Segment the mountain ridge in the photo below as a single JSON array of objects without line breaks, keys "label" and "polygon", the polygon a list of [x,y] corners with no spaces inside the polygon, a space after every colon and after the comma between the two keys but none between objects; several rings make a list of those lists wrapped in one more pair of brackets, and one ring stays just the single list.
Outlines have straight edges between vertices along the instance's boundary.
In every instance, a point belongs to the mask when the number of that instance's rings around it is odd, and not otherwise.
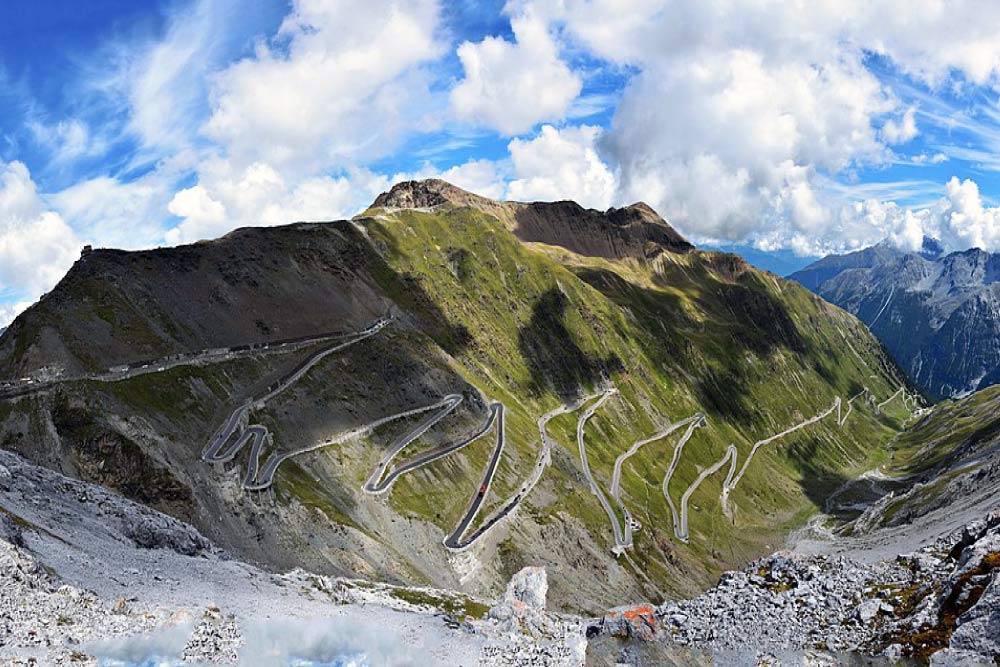
[{"label": "mountain ridge", "polygon": [[917,386],[932,397],[958,397],[1000,381],[1000,256],[976,248],[944,254],[933,239],[927,239],[921,252],[904,252],[887,243],[844,255],[827,257],[789,276],[826,299],[857,315],[886,345]]},{"label": "mountain ridge", "polygon": [[605,211],[586,209],[573,201],[537,202],[496,201],[468,192],[436,178],[422,181],[404,181],[377,196],[371,208],[424,208],[445,204],[471,207],[498,218],[522,240],[560,246],[579,254],[612,258],[641,257],[664,250],[683,253],[695,248],[675,230],[647,204],[639,202],[620,208],[610,208]]}]

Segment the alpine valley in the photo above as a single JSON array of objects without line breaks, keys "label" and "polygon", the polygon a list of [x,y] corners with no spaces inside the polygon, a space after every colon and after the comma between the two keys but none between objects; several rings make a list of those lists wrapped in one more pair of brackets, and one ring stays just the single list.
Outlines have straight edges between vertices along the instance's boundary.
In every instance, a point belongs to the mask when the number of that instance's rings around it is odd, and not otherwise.
[{"label": "alpine valley", "polygon": [[0,337],[0,526],[10,584],[67,620],[37,627],[21,606],[0,613],[26,633],[15,647],[24,656],[36,648],[53,662],[91,659],[63,636],[104,624],[114,636],[176,618],[178,605],[205,606],[180,645],[189,660],[230,661],[264,633],[238,625],[254,599],[280,614],[313,613],[326,604],[396,626],[420,636],[435,664],[778,664],[783,651],[817,656],[880,655],[873,664],[995,654],[999,522],[989,514],[1000,471],[995,390],[929,406],[928,400],[966,393],[997,378],[996,260],[982,253],[906,255],[884,246],[815,264],[787,281],[754,268],[735,255],[698,250],[644,203],[597,212],[567,201],[526,203],[489,200],[438,180],[400,182],[352,220],[240,229],[214,241],[138,252],[87,250],[55,288],[18,317]]}]

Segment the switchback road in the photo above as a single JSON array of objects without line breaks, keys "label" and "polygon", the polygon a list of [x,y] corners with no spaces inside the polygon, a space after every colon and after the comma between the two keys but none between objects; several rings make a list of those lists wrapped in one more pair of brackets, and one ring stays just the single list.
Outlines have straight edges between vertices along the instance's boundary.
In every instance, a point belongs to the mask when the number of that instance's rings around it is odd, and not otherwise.
[{"label": "switchback road", "polygon": [[577,426],[577,439],[580,458],[583,471],[592,492],[597,498],[611,521],[616,545],[611,549],[616,555],[620,554],[627,545],[619,523],[617,515],[592,475],[587,458],[586,448],[584,440],[585,427],[587,422],[604,403],[612,396],[618,393],[617,388],[611,387],[604,392],[599,399],[590,405],[579,418]]}]

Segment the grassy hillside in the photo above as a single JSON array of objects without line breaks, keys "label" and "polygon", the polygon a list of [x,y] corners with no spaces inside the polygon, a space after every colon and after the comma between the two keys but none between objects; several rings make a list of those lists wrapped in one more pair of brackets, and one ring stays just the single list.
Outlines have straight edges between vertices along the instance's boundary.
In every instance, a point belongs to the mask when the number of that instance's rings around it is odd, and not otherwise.
[{"label": "grassy hillside", "polygon": [[[547,245],[521,241],[507,223],[480,210],[445,203],[430,209],[371,209],[355,221],[238,232],[219,241],[175,250],[87,257],[44,302],[22,315],[0,342],[0,366],[8,375],[61,364],[67,380],[25,397],[0,402],[2,445],[75,475],[106,483],[193,521],[227,549],[278,568],[301,565],[325,571],[494,592],[523,564],[549,565],[553,599],[565,608],[592,610],[626,598],[659,598],[696,591],[719,572],[777,547],[788,529],[801,524],[844,479],[880,463],[906,412],[895,402],[879,414],[860,400],[842,427],[835,414],[762,448],[730,496],[731,515],[721,512],[720,492],[727,465],[691,495],[690,542],[677,540],[661,485],[680,433],[647,445],[624,466],[621,498],[641,525],[633,548],[616,560],[610,523],[584,478],[576,442],[577,412],[551,420],[548,430],[558,444],[542,480],[520,507],[465,555],[450,555],[439,542],[450,533],[478,488],[495,440],[491,437],[402,477],[386,497],[365,496],[359,489],[387,446],[420,418],[390,424],[367,436],[297,458],[280,468],[272,494],[243,493],[238,484],[243,455],[232,465],[202,463],[198,453],[231,411],[315,351],[311,348],[194,365],[110,383],[85,378],[87,371],[167,353],[354,328],[391,308],[398,322],[371,338],[323,360],[290,390],[252,411],[251,422],[267,425],[278,447],[295,448],[454,392],[467,397],[461,408],[409,448],[407,455],[469,434],[486,416],[477,395],[506,404],[507,445],[479,521],[521,488],[540,452],[538,417],[567,401],[612,383],[619,391],[588,422],[585,439],[591,470],[606,495],[617,455],[670,423],[703,411],[708,421],[689,441],[667,491],[676,504],[693,480],[735,444],[741,467],[754,442],[795,425],[868,388],[880,401],[895,392],[901,380],[879,345],[856,319],[797,286],[756,270],[732,255],[644,248],[620,258],[574,254],[547,220]],[[132,484],[110,471],[127,464]],[[174,281],[162,294],[155,286]]]},{"label": "grassy hillside", "polygon": [[995,507],[996,494],[1000,486],[1000,387],[990,387],[960,399],[943,401],[926,410],[889,444],[887,461],[883,467],[889,478],[881,483],[895,494],[886,496],[863,517],[864,530],[880,525],[898,525],[910,522],[935,510],[944,509],[953,517],[977,518],[975,508],[982,503],[985,511]]},{"label": "grassy hillside", "polygon": [[[588,453],[594,473],[606,486],[617,454],[666,423],[703,410],[710,423],[691,440],[670,487],[676,499],[705,466],[720,457],[732,441],[745,457],[752,443],[828,408],[837,394],[845,398],[867,385],[876,396],[889,397],[899,382],[878,344],[854,318],[816,298],[804,289],[755,270],[732,256],[711,253],[661,254],[652,261],[585,258],[551,246],[521,244],[495,219],[469,209],[453,208],[433,212],[402,211],[361,220],[394,269],[418,283],[449,321],[462,323],[470,338],[453,353],[467,379],[488,394],[507,403],[513,417],[509,435],[523,453],[505,478],[500,498],[528,473],[538,441],[535,419],[579,387],[591,389],[607,376],[621,392],[588,425]],[[680,574],[685,567],[707,580],[711,572],[775,544],[781,531],[805,518],[846,476],[870,467],[883,454],[879,447],[898,429],[900,414],[876,417],[869,408],[858,408],[842,429],[831,418],[772,446],[755,459],[733,498],[738,510],[734,526],[717,509],[723,472],[693,495],[692,544],[682,545],[672,538],[670,513],[659,489],[677,436],[647,446],[627,464],[623,480],[625,502],[643,525],[631,555],[634,565],[665,591],[683,590],[688,580]],[[582,522],[599,545],[612,545],[608,520],[579,478],[574,415],[553,421],[567,466],[554,465],[540,498],[556,497],[548,504],[528,501],[535,519],[546,522],[563,512]],[[398,498],[423,498],[429,490],[414,489]]]}]

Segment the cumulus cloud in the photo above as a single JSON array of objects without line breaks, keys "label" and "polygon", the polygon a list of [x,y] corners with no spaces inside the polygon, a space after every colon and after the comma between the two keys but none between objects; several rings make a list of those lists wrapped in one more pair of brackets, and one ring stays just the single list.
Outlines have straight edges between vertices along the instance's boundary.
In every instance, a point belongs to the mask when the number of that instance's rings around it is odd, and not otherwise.
[{"label": "cumulus cloud", "polygon": [[889,101],[875,77],[857,63],[833,63],[823,67],[802,63],[768,64],[759,53],[737,49],[666,67],[652,66],[630,83],[616,112],[607,143],[615,160],[620,164],[624,199],[646,199],[692,235],[738,239],[763,228],[777,216],[788,216],[802,228],[817,231],[820,216],[809,179],[817,168],[837,172],[855,163],[883,161],[885,153],[870,122],[871,116],[889,110]]},{"label": "cumulus cloud", "polygon": [[386,188],[388,179],[357,165],[389,153],[407,133],[436,127],[438,114],[431,112],[448,103],[441,93],[431,90],[432,77],[424,67],[444,54],[444,46],[437,38],[439,8],[435,0],[400,3],[393,0],[296,0],[273,39],[259,44],[254,55],[231,65],[213,76],[210,94],[210,115],[200,130],[217,145],[196,163],[196,183],[177,192],[165,203],[166,211],[182,220],[165,231],[165,241],[174,244],[215,237],[241,226],[272,225],[304,220],[331,220],[349,217],[364,208],[379,191]]},{"label": "cumulus cloud", "polygon": [[0,291],[9,291],[33,298],[54,286],[79,255],[81,241],[58,213],[48,210],[38,193],[27,167],[22,162],[0,163]]},{"label": "cumulus cloud", "polygon": [[237,62],[216,76],[212,91],[212,113],[202,131],[223,146],[227,157],[242,166],[263,162],[288,173],[307,174],[331,166],[342,166],[387,154],[406,131],[433,123],[427,115],[437,96],[430,90],[430,78],[419,66],[442,56],[444,46],[435,39],[439,11],[435,0],[416,0],[404,3],[387,0],[296,0],[273,44],[260,44],[254,57]]},{"label": "cumulus cloud", "polygon": [[98,246],[131,249],[147,248],[162,242],[162,226],[167,216],[167,204],[172,197],[177,175],[172,168],[163,167],[131,181],[125,181],[109,176],[99,176],[81,181],[48,197],[53,207],[65,219],[72,222],[75,227],[87,230],[88,237]]},{"label": "cumulus cloud", "polygon": [[540,121],[561,119],[581,91],[583,81],[559,58],[558,49],[544,20],[531,10],[510,19],[515,41],[509,42],[500,37],[488,37],[478,43],[465,42],[457,50],[466,77],[451,91],[452,107],[460,118],[492,128],[506,135],[515,135],[528,131]]},{"label": "cumulus cloud", "polygon": [[941,239],[947,247],[956,248],[976,247],[993,252],[1000,251],[1000,208],[985,206],[976,183],[968,179],[962,181],[953,176],[947,185],[946,196],[933,209]]},{"label": "cumulus cloud", "polygon": [[820,255],[857,249],[886,240],[901,249],[912,252],[921,250],[925,235],[938,239],[947,250],[959,250],[975,247],[992,252],[1000,252],[1000,208],[985,205],[976,182],[952,177],[945,187],[944,195],[929,205],[920,207],[903,207],[894,202],[871,198],[830,208],[826,235],[804,234],[786,221],[779,221],[756,239],[756,245],[766,251],[788,246],[801,255]]},{"label": "cumulus cloud", "polygon": [[915,114],[916,108],[912,106],[907,109],[899,120],[889,119],[882,127],[880,133],[884,141],[889,144],[897,144],[904,143],[913,139],[919,134],[915,119]]},{"label": "cumulus cloud", "polygon": [[536,137],[529,140],[513,139],[508,146],[513,165],[514,177],[508,188],[508,197],[517,201],[572,199],[587,207],[606,209],[614,200],[616,189],[616,177],[598,155],[596,145],[601,133],[600,128],[585,125],[560,129],[545,124]]},{"label": "cumulus cloud", "polygon": [[718,3],[683,0],[541,0],[514,0],[507,8],[514,13],[532,11],[560,29],[576,46],[608,61],[637,71],[626,87],[605,140],[606,158],[620,167],[619,200],[647,199],[692,237],[737,240],[752,237],[790,244],[796,239],[833,244],[842,225],[841,209],[851,203],[823,190],[823,182],[864,166],[885,164],[896,158],[887,146],[907,142],[919,134],[916,109],[903,104],[867,67],[869,53],[879,53],[897,69],[933,87],[955,77],[980,85],[997,84],[1000,71],[1000,8],[969,1],[943,4],[934,0],[898,1],[828,0],[806,3],[762,2],[751,0]]},{"label": "cumulus cloud", "polygon": [[238,227],[277,225],[300,221],[326,221],[347,218],[362,210],[388,185],[388,178],[363,169],[356,169],[338,177],[318,176],[290,181],[268,163],[256,162],[241,169],[228,160],[214,157],[201,165],[199,183],[176,193],[167,205],[169,212],[183,219],[165,233],[165,240],[172,245],[216,237]]}]

